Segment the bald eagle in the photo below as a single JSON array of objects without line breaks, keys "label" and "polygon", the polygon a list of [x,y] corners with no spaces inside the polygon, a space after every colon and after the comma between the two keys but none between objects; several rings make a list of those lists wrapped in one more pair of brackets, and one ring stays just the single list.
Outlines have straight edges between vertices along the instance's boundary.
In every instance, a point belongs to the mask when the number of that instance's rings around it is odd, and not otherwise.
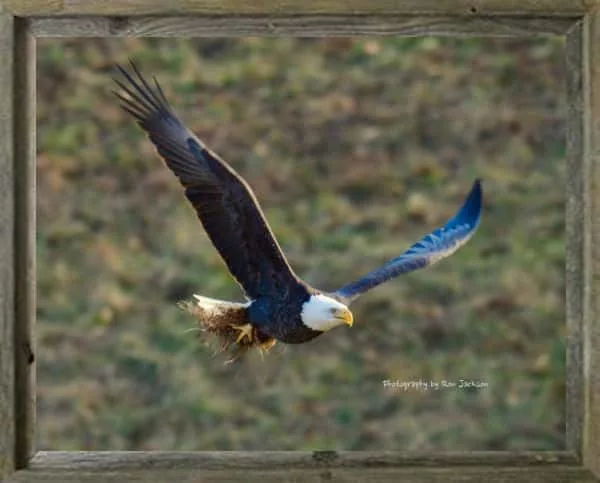
[{"label": "bald eagle", "polygon": [[359,295],[398,275],[426,267],[452,254],[474,234],[480,220],[482,201],[481,181],[477,179],[458,213],[444,225],[424,237],[401,254],[370,273],[330,293],[311,287],[297,276],[288,263],[250,187],[232,167],[204,145],[175,115],[156,79],[152,87],[132,62],[132,73],[117,65],[122,77],[114,80],[123,92],[116,92],[121,108],[133,116],[147,134],[168,167],[176,176],[209,237],[233,276],[243,289],[247,299],[245,303],[222,301],[194,294],[195,300],[186,302],[182,305],[197,318],[200,330],[220,336],[223,350],[233,346],[238,353],[255,346],[265,351],[279,341],[289,344],[304,343],[338,326],[353,324],[353,316],[348,307]]}]

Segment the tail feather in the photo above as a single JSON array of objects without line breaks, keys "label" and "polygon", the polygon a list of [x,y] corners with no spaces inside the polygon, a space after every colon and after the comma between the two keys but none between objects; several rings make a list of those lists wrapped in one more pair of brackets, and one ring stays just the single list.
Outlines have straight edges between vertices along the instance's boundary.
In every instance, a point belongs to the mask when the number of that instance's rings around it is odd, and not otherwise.
[{"label": "tail feather", "polygon": [[197,294],[193,294],[193,296],[196,300],[197,305],[207,308],[247,308],[251,302],[243,303],[234,302],[215,299],[203,296]]}]

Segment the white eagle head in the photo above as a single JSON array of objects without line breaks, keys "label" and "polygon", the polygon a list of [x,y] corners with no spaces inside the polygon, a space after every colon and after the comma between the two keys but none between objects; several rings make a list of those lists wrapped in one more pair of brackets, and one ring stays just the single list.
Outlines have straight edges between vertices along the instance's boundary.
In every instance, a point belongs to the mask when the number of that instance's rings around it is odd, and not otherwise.
[{"label": "white eagle head", "polygon": [[312,296],[302,305],[301,319],[304,325],[314,330],[324,332],[341,325],[353,326],[353,315],[346,305],[334,299],[323,294],[310,295]]}]

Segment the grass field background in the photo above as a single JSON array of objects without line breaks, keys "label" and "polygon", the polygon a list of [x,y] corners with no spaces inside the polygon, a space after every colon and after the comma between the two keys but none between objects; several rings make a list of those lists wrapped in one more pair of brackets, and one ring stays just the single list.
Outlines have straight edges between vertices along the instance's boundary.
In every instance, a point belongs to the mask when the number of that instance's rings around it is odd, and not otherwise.
[{"label": "grass field background", "polygon": [[[38,54],[38,327],[38,444],[40,449],[334,449],[363,450],[560,449],[564,447],[564,236],[565,122],[563,43],[559,40],[402,39],[389,37],[356,39],[40,40]],[[331,291],[395,256],[454,213],[476,177],[484,179],[485,206],[481,227],[470,243],[439,265],[393,280],[361,297],[353,307],[355,327],[337,329],[305,345],[276,347],[264,360],[256,354],[230,366],[186,330],[195,324],[175,303],[194,294],[242,301],[242,295],[202,229],[179,186],[134,122],[119,110],[112,94],[113,64],[132,57],[146,75],[156,75],[180,118],[250,182],[295,272],[316,287]],[[384,388],[383,381],[457,381],[462,378],[484,382],[487,388],[425,390]]]}]

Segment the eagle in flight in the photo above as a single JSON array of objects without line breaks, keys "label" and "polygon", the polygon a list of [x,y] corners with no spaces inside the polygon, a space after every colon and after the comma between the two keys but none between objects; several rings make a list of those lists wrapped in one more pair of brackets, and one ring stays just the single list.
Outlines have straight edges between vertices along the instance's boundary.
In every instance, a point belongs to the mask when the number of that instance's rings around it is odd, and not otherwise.
[{"label": "eagle in flight", "polygon": [[145,131],[170,170],[176,175],[205,230],[233,276],[241,286],[247,298],[245,303],[223,301],[196,295],[194,300],[182,304],[198,321],[200,330],[220,336],[223,351],[233,345],[240,353],[252,347],[268,350],[278,341],[290,344],[304,343],[338,326],[353,324],[353,316],[348,307],[358,296],[396,276],[426,267],[452,254],[470,239],[478,226],[482,207],[482,183],[477,179],[459,211],[443,226],[428,234],[397,257],[359,279],[329,293],[312,287],[298,277],[288,263],[267,221],[251,188],[232,167],[209,149],[175,115],[156,79],[151,86],[131,61],[132,74],[117,64],[122,80],[114,79],[122,92],[115,92],[123,109],[134,117],[141,128]]}]

